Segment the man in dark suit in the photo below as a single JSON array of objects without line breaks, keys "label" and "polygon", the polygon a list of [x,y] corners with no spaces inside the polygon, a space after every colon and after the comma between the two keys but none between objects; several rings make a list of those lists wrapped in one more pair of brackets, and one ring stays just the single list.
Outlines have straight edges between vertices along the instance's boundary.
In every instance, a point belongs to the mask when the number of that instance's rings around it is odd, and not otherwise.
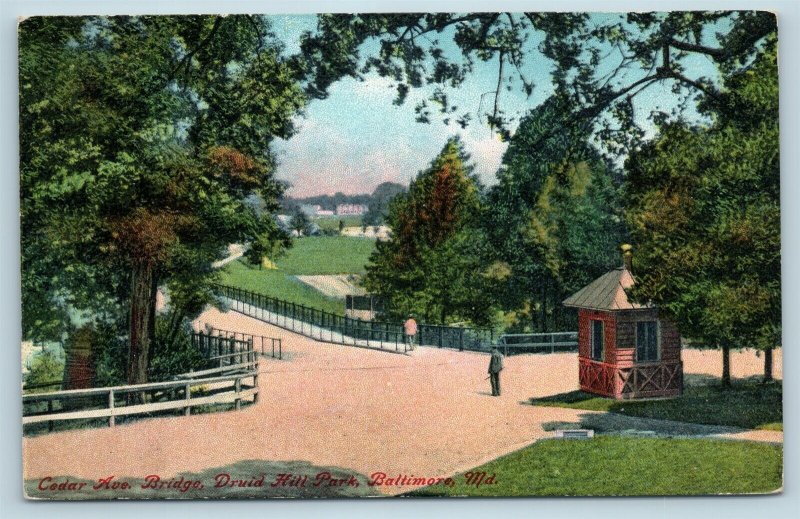
[{"label": "man in dark suit", "polygon": [[492,396],[500,396],[501,392],[500,383],[500,372],[503,368],[503,356],[495,346],[492,351],[491,358],[488,371],[491,382],[492,392]]}]

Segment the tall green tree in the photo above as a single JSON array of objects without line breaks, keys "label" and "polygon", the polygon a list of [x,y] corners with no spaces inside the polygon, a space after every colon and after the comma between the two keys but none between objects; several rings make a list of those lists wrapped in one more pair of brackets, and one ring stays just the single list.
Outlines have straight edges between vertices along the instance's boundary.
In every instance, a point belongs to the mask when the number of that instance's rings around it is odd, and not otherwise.
[{"label": "tall green tree", "polygon": [[228,243],[248,241],[264,230],[246,198],[256,192],[274,209],[281,187],[272,176],[274,168],[268,145],[274,137],[290,137],[292,130],[291,118],[305,102],[293,68],[284,63],[263,16],[96,17],[62,17],[32,18],[20,24],[20,81],[23,326],[26,335],[63,333],[47,323],[63,322],[66,314],[77,309],[118,324],[129,340],[126,376],[129,383],[145,382],[155,332],[156,287],[167,286],[176,315],[175,326],[213,300],[211,262],[221,256]]},{"label": "tall green tree", "polygon": [[490,245],[486,261],[490,264],[494,297],[512,318],[510,325],[516,328],[544,331],[574,326],[569,314],[562,314],[561,301],[568,295],[601,274],[618,261],[617,247],[624,234],[617,192],[612,176],[612,170],[589,143],[589,126],[569,124],[570,112],[566,99],[554,96],[525,117],[511,139],[498,174],[498,183],[489,190],[482,227]]},{"label": "tall green tree", "polygon": [[298,236],[302,236],[308,233],[310,228],[311,223],[308,217],[304,211],[298,207],[296,207],[291,217],[291,226],[292,230],[296,232]]},{"label": "tall green tree", "polygon": [[373,192],[369,201],[368,211],[364,214],[363,219],[364,224],[371,226],[383,224],[387,215],[389,205],[394,198],[398,195],[405,192],[406,188],[400,184],[392,182],[385,182],[378,185]]},{"label": "tall green tree", "polygon": [[729,348],[754,347],[765,351],[764,379],[772,379],[772,349],[780,345],[781,325],[780,298],[780,241],[777,58],[775,40],[770,40],[748,68],[727,78],[719,99],[709,104],[717,120],[711,127],[691,127],[683,123],[664,127],[658,137],[633,155],[627,163],[628,220],[632,236],[639,249],[636,255],[637,297],[655,302],[675,319],[684,333],[719,346],[723,352],[723,384],[730,384]]},{"label": "tall green tree", "polygon": [[491,317],[485,296],[479,286],[482,281],[480,257],[475,248],[479,235],[474,224],[480,208],[480,186],[473,176],[469,159],[459,138],[451,138],[426,170],[420,172],[410,185],[408,193],[398,195],[390,205],[386,222],[392,230],[391,240],[379,243],[368,264],[365,280],[366,288],[386,301],[389,317],[400,318],[412,313],[426,321],[444,323],[467,320],[477,324],[486,324]]}]

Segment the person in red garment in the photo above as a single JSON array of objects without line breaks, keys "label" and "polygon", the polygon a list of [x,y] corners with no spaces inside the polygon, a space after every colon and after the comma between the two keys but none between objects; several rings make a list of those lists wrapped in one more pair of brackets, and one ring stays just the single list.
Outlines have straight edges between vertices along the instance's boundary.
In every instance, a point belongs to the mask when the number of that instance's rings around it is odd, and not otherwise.
[{"label": "person in red garment", "polygon": [[409,315],[408,319],[404,322],[404,332],[406,343],[409,349],[413,351],[415,348],[415,340],[417,332],[417,323],[414,318],[413,315]]}]

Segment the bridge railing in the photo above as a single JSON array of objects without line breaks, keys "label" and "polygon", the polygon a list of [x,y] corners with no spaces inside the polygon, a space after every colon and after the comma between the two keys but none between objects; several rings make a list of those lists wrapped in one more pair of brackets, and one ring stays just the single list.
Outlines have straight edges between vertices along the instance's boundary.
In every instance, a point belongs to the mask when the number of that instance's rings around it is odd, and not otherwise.
[{"label": "bridge railing", "polygon": [[[232,309],[255,318],[317,340],[338,344],[362,346],[404,352],[408,350],[403,324],[378,321],[371,321],[347,317],[268,296],[236,287],[217,285],[218,293],[229,302]],[[463,350],[488,351],[494,339],[493,330],[489,329],[423,324],[419,324],[415,342],[419,345]]]},{"label": "bridge railing", "polygon": [[251,341],[254,349],[260,352],[262,356],[268,356],[282,360],[282,339],[278,338],[252,334],[241,332],[222,329],[214,327],[210,327],[207,332],[209,335],[223,337],[243,341]]},{"label": "bridge railing", "polygon": [[578,332],[569,331],[569,332],[536,333],[518,334],[504,334],[499,337],[497,346],[503,350],[505,355],[517,353],[534,352],[548,352],[577,350],[578,346]]}]

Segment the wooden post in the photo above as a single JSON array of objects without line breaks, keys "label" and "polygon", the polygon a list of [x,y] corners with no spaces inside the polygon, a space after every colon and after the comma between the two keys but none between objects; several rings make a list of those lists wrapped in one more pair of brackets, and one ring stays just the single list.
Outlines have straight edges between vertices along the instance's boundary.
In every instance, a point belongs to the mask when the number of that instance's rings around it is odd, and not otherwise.
[{"label": "wooden post", "polygon": [[115,427],[114,404],[114,390],[110,388],[108,396],[108,406],[110,411],[109,420],[109,427]]},{"label": "wooden post", "polygon": [[[52,414],[53,410],[53,401],[54,400],[50,399],[47,406],[48,414]],[[54,427],[54,423],[51,419],[51,421],[48,421],[48,431],[53,431]]]},{"label": "wooden post", "polygon": [[236,395],[235,404],[235,408],[236,410],[240,410],[241,406],[241,400],[240,396],[241,388],[241,379],[242,378],[238,377],[235,380],[235,391]]},{"label": "wooden post", "polygon": [[[258,402],[259,395],[258,380],[259,374],[258,376],[258,371],[257,371],[256,371],[253,376],[253,383],[255,391],[253,402],[254,404]],[[256,369],[257,370],[257,366]]]},{"label": "wooden post", "polygon": [[186,405],[184,409],[184,415],[188,417],[191,413],[190,398],[191,400],[190,384],[188,381],[185,386],[185,397]]}]

